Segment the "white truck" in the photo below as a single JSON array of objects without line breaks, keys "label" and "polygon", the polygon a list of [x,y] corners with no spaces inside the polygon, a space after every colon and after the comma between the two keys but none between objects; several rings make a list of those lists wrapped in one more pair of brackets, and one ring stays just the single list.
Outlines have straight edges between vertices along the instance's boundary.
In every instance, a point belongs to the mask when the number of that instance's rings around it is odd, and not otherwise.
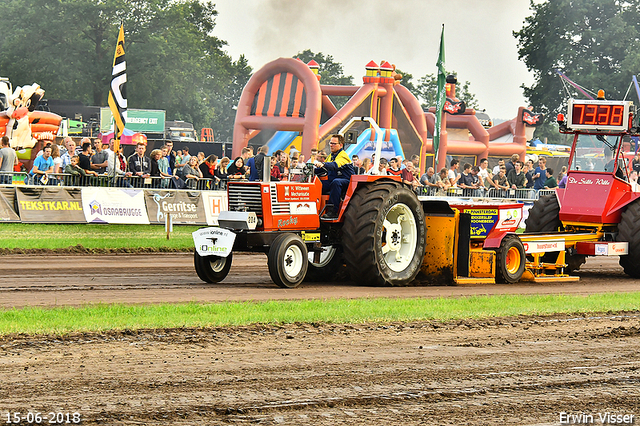
[{"label": "white truck", "polygon": [[192,124],[184,121],[165,121],[165,140],[170,140],[174,142],[175,147],[177,143],[188,142],[197,142],[198,140],[197,134]]}]

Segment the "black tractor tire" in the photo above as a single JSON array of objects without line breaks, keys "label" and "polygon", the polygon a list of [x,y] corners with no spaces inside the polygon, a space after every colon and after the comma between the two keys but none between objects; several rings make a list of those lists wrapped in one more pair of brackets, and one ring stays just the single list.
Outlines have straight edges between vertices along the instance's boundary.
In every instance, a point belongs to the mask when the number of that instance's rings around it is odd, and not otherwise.
[{"label": "black tractor tire", "polygon": [[344,216],[343,233],[343,245],[346,264],[352,279],[356,284],[381,286],[385,285],[398,286],[406,286],[414,280],[420,269],[425,254],[426,236],[426,229],[424,213],[420,202],[414,193],[399,183],[391,181],[376,181],[357,190],[350,200]]},{"label": "black tractor tire", "polygon": [[[534,203],[533,207],[529,211],[529,215],[526,221],[525,233],[534,232],[555,232],[563,229],[559,216],[560,208],[556,194],[551,194],[542,197]],[[568,275],[579,269],[586,260],[586,256],[577,254],[571,255],[567,253],[565,257],[566,266],[565,271]],[[541,258],[543,262],[551,263],[556,261],[557,257],[557,253],[548,253]]]},{"label": "black tractor tire", "polygon": [[508,235],[503,238],[499,248],[496,251],[496,282],[509,284],[518,282],[522,276],[525,270],[526,256],[524,247],[520,239],[515,235]]},{"label": "black tractor tire", "polygon": [[560,207],[557,198],[555,194],[552,194],[540,197],[529,211],[529,215],[526,221],[525,233],[534,232],[554,232],[559,230],[562,226],[559,216]]},{"label": "black tractor tire", "polygon": [[329,282],[342,281],[347,277],[342,246],[335,245],[333,246],[324,246],[323,249],[325,252],[322,256],[319,263],[314,263],[314,252],[310,250],[308,255],[309,259],[309,263],[305,279],[306,282]]},{"label": "black tractor tire", "polygon": [[625,273],[631,277],[636,278],[640,278],[640,201],[637,200],[627,206],[627,209],[621,214],[621,221],[618,227],[618,234],[617,241],[628,241],[628,254],[620,256],[619,264],[623,267]]},{"label": "black tractor tire", "polygon": [[218,283],[226,278],[230,270],[232,262],[232,252],[227,257],[213,256],[200,256],[196,251],[194,254],[194,264],[198,277],[203,281],[210,283]]},{"label": "black tractor tire", "polygon": [[276,285],[283,288],[295,288],[304,280],[308,267],[308,252],[305,244],[299,235],[291,233],[284,233],[275,238],[268,252],[268,264],[270,276]]}]

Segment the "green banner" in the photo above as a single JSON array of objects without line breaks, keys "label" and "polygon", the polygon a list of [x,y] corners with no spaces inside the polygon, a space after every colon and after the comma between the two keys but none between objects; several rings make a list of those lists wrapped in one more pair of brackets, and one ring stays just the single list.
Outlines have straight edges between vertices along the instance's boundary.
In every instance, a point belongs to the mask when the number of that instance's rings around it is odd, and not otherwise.
[{"label": "green banner", "polygon": [[[149,133],[163,133],[165,129],[165,123],[166,111],[162,110],[154,110],[128,109],[125,128],[134,132]],[[111,110],[107,107],[101,108],[100,126],[101,132],[107,132],[113,129],[113,118]]]}]

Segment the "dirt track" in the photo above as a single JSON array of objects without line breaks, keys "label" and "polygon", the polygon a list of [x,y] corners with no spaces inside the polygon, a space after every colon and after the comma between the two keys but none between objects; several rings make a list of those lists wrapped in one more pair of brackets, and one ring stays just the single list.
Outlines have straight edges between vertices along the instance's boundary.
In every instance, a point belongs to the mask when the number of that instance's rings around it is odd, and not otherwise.
[{"label": "dirt track", "polygon": [[138,303],[243,300],[379,297],[446,297],[479,294],[550,294],[558,293],[585,294],[613,291],[640,291],[640,280],[626,277],[616,258],[589,258],[578,274],[581,278],[579,282],[563,283],[521,283],[514,285],[424,286],[397,288],[364,287],[348,283],[306,283],[295,289],[280,289],[273,284],[269,276],[265,256],[260,254],[235,255],[230,275],[220,284],[206,284],[197,277],[193,265],[193,255],[188,253],[181,254],[105,255],[92,256],[68,255],[55,256],[25,255],[2,256],[0,263],[0,307],[71,305],[102,302]]},{"label": "dirt track", "polygon": [[[332,325],[318,324],[77,334],[68,336],[7,336],[0,339],[0,421],[6,422],[6,411],[81,412],[84,424],[163,424],[416,425],[559,425],[561,412],[593,415],[595,425],[605,413],[634,415],[635,424],[640,424],[640,311],[587,317],[579,316],[529,317],[474,321]],[[517,286],[415,287],[400,289],[371,288],[352,285],[315,284],[284,291],[273,286],[260,256],[237,256],[228,284],[205,285],[196,278],[189,255],[80,257],[76,256],[38,258],[21,256],[3,257],[0,268],[0,295],[4,307],[116,301],[136,302],[317,297],[396,296],[439,296],[498,293],[638,291],[640,281],[626,278],[611,259],[590,261],[579,284],[521,284]],[[34,263],[51,276],[35,272]]]},{"label": "dirt track", "polygon": [[599,318],[516,318],[486,321],[462,321],[448,324],[424,323],[378,325],[300,325],[193,330],[167,330],[132,333],[82,334],[59,338],[19,337],[0,339],[1,411],[81,412],[85,424],[190,424],[391,425],[534,425],[559,424],[560,412],[587,413],[597,418],[597,413],[640,414],[640,311],[620,316],[606,316]]}]

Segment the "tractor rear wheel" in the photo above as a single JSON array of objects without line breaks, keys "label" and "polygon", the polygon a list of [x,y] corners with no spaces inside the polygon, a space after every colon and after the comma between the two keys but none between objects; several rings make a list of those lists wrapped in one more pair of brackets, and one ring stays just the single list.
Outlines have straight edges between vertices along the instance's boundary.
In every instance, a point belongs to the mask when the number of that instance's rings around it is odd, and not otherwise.
[{"label": "tractor rear wheel", "polygon": [[526,221],[526,228],[525,232],[554,232],[559,230],[562,226],[559,216],[560,207],[557,198],[555,194],[552,194],[540,197],[529,211],[529,215]]},{"label": "tractor rear wheel", "polygon": [[268,253],[268,266],[270,275],[272,279],[279,287],[286,288],[296,288],[303,280],[307,272],[308,264],[308,252],[305,244],[298,234],[286,233],[276,237],[271,246]]},{"label": "tractor rear wheel", "polygon": [[[526,221],[525,233],[534,232],[555,232],[563,229],[559,216],[560,208],[556,194],[551,194],[540,197],[529,211],[529,215]],[[582,264],[586,262],[586,256],[576,254],[572,255],[566,254],[565,259],[567,266],[564,271],[569,274],[579,269]],[[556,253],[550,253],[543,256],[542,261],[550,263],[555,262],[557,258]]]},{"label": "tractor rear wheel", "polygon": [[619,264],[622,266],[626,274],[634,278],[640,278],[640,201],[636,201],[627,206],[621,217],[621,221],[618,227],[618,234],[617,241],[628,241],[628,255],[620,256]]},{"label": "tractor rear wheel", "polygon": [[524,247],[519,238],[515,235],[506,235],[503,239],[496,253],[496,282],[505,283],[514,283],[518,282],[524,273],[526,260]]},{"label": "tractor rear wheel", "polygon": [[194,255],[194,265],[199,278],[204,281],[210,283],[217,283],[225,279],[230,270],[232,262],[232,252],[227,257],[213,256],[200,256],[196,251]]},{"label": "tractor rear wheel", "polygon": [[412,282],[419,271],[425,254],[426,230],[424,212],[416,195],[399,183],[391,181],[378,181],[363,187],[359,188],[351,198],[344,216],[343,235],[343,245],[346,264],[353,281],[365,285],[383,285],[404,286]]}]

